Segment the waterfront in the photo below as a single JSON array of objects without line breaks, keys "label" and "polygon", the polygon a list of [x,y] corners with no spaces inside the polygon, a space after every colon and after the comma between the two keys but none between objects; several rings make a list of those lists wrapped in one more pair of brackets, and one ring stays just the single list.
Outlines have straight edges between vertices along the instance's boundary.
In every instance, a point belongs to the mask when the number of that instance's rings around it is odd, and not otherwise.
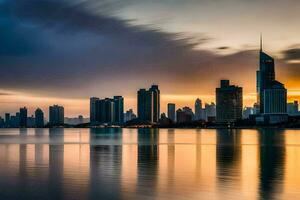
[{"label": "waterfront", "polygon": [[0,129],[0,199],[6,199],[161,199],[286,199],[300,199],[300,175],[298,171],[300,164],[300,130],[261,129],[259,130],[241,129],[138,129],[102,128],[104,129]]}]

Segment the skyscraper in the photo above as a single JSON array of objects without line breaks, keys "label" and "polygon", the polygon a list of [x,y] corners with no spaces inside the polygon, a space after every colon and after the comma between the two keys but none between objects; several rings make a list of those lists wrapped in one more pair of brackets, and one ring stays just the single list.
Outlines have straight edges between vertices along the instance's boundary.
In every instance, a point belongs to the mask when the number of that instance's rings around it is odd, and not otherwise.
[{"label": "skyscraper", "polygon": [[109,98],[106,98],[104,99],[105,103],[105,107],[104,112],[105,114],[104,123],[107,123],[112,124],[113,123],[115,119],[114,112],[115,108],[114,104],[114,100]]},{"label": "skyscraper", "polygon": [[90,122],[91,124],[95,124],[97,121],[97,101],[100,99],[96,97],[91,97],[90,100]]},{"label": "skyscraper", "polygon": [[242,88],[237,86],[231,85],[230,84],[229,80],[221,80],[221,86],[220,88],[216,88],[216,110],[217,114],[216,118],[217,122],[222,123],[229,123],[234,122],[237,120],[242,119],[243,100],[242,97]]},{"label": "skyscraper", "polygon": [[262,37],[261,40],[259,56],[259,69],[257,72],[257,103],[259,107],[260,114],[286,114],[287,92],[283,84],[275,80],[275,66],[273,58],[267,54],[263,52],[262,47]]},{"label": "skyscraper", "polygon": [[90,111],[91,125],[104,124],[112,124],[121,125],[124,121],[124,98],[121,96],[114,96],[113,99],[111,98],[100,99],[96,97],[94,97],[90,98]]},{"label": "skyscraper", "polygon": [[148,91],[145,89],[140,89],[138,92],[137,102],[138,112],[138,119],[143,122],[153,122],[153,96],[152,92]]},{"label": "skyscraper", "polygon": [[64,107],[62,106],[56,105],[54,105],[49,107],[49,124],[52,125],[63,125],[64,123]]},{"label": "skyscraper", "polygon": [[168,118],[172,120],[174,123],[176,119],[175,112],[176,114],[176,105],[173,103],[168,103],[167,108],[168,106]]},{"label": "skyscraper", "polygon": [[35,111],[35,125],[37,128],[41,128],[44,127],[44,115],[43,111],[39,108],[38,107]]},{"label": "skyscraper", "polygon": [[153,112],[153,122],[158,122],[158,121],[160,117],[160,91],[158,87],[158,85],[152,85],[150,89],[149,88],[149,92],[152,92],[153,98],[152,106]]},{"label": "skyscraper", "polygon": [[140,121],[145,122],[155,123],[158,122],[160,114],[160,90],[159,90],[157,85],[152,85],[150,89],[148,90],[144,89],[140,89],[137,94],[137,98],[138,100],[137,104],[138,110],[138,117]]},{"label": "skyscraper", "polygon": [[124,122],[124,98],[121,96],[114,96],[114,123],[117,124],[123,124]]},{"label": "skyscraper", "polygon": [[195,102],[195,120],[201,120],[202,118],[202,102],[198,97]]},{"label": "skyscraper", "polygon": [[20,109],[20,116],[19,121],[20,119],[19,123],[20,127],[27,127],[27,108],[25,107],[21,108]]}]

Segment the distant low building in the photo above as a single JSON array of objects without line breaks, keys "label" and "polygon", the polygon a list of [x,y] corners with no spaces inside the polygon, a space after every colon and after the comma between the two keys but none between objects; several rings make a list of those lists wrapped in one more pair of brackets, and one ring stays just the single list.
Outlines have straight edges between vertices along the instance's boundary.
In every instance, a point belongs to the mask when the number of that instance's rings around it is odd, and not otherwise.
[{"label": "distant low building", "polygon": [[189,107],[185,107],[185,109],[178,109],[176,112],[176,122],[179,123],[188,123],[192,122],[193,117],[193,113],[189,111],[192,110],[187,108]]},{"label": "distant low building", "polygon": [[295,102],[287,103],[287,113],[292,116],[294,115],[298,115],[299,113],[299,108],[298,101],[293,101]]},{"label": "distant low building", "polygon": [[249,119],[250,115],[254,115],[255,113],[255,109],[252,107],[244,107],[243,112],[243,119]]},{"label": "distant low building", "polygon": [[28,128],[32,128],[35,127],[35,118],[32,114],[31,116],[27,117],[27,126]]},{"label": "distant low building", "polygon": [[64,123],[70,125],[77,125],[87,123],[91,120],[89,118],[85,118],[81,115],[77,116],[79,117],[70,118],[72,117],[65,117],[64,119]]},{"label": "distant low building", "polygon": [[203,120],[208,121],[215,121],[216,115],[216,106],[212,101],[210,104],[206,103],[205,106],[203,113]]},{"label": "distant low building", "polygon": [[127,122],[137,118],[136,113],[135,115],[132,109],[128,109],[130,110],[126,111],[126,113],[124,113],[124,121]]}]

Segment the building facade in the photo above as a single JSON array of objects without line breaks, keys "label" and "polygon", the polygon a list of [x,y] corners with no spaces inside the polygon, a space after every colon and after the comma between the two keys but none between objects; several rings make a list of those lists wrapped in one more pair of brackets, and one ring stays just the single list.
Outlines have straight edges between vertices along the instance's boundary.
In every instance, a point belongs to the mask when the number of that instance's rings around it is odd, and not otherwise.
[{"label": "building facade", "polygon": [[44,127],[44,115],[43,111],[39,108],[38,107],[35,111],[35,127],[40,128]]},{"label": "building facade", "polygon": [[159,119],[160,113],[160,92],[157,85],[152,85],[150,89],[148,90],[144,89],[140,89],[137,93],[137,101],[138,115],[138,119],[142,122],[157,123]]},{"label": "building facade", "polygon": [[117,124],[123,124],[124,122],[124,98],[121,96],[114,96],[114,122]]},{"label": "building facade", "polygon": [[112,98],[106,98],[102,99],[95,97],[90,98],[90,121],[91,125],[107,124],[111,124],[120,125],[124,123],[124,98],[121,96],[115,96]]},{"label": "building facade", "polygon": [[198,98],[197,100],[196,98],[195,105],[195,120],[202,120],[203,118],[203,112],[202,105],[202,101]]},{"label": "building facade", "polygon": [[27,108],[25,107],[21,108],[20,107],[20,111],[19,126],[22,127],[27,127]]},{"label": "building facade", "polygon": [[62,106],[56,105],[54,105],[49,107],[49,124],[52,125],[63,125],[64,123],[64,107]]},{"label": "building facade", "polygon": [[185,109],[186,110],[182,109],[178,109],[176,112],[176,122],[180,124],[181,123],[188,123],[192,122],[193,116],[190,111],[191,110]]},{"label": "building facade", "polygon": [[173,103],[168,103],[167,108],[168,106],[168,112],[167,115],[168,113],[168,118],[174,122],[176,121],[176,105]]},{"label": "building facade", "polygon": [[293,101],[295,102],[288,103],[287,106],[287,113],[290,115],[295,115],[299,114],[299,106],[298,101]]},{"label": "building facade", "polygon": [[90,120],[91,124],[95,124],[97,121],[97,101],[100,99],[96,97],[91,97],[90,100]]},{"label": "building facade", "polygon": [[222,123],[231,123],[236,121],[242,119],[243,100],[242,97],[242,88],[237,86],[231,85],[230,84],[229,80],[221,80],[221,84],[220,88],[216,88],[216,118],[217,122]]}]

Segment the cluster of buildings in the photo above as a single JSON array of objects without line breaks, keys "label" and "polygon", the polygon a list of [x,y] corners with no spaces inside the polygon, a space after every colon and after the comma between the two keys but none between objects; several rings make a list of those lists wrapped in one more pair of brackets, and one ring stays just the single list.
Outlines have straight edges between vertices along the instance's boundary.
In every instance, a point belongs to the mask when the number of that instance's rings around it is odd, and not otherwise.
[{"label": "cluster of buildings", "polygon": [[[46,123],[43,110],[39,108],[35,109],[34,115],[28,116],[28,110],[26,107],[22,107],[15,115],[11,115],[10,113],[5,113],[5,117],[4,119],[0,117],[0,127],[11,128],[22,128],[33,127],[40,128],[45,127]],[[49,107],[49,120],[48,125],[51,126],[59,126],[64,124],[64,108],[58,105],[54,105]]]},{"label": "cluster of buildings", "polygon": [[91,125],[109,124],[110,125],[120,125],[124,123],[124,98],[121,96],[115,96],[112,98],[107,98],[101,99],[97,97],[94,97],[90,98],[90,121]]},{"label": "cluster of buildings", "polygon": [[213,103],[210,104],[206,103],[203,107],[201,99],[196,99],[195,104],[194,111],[190,108],[186,106],[182,108],[180,108],[176,110],[176,105],[173,103],[168,103],[167,108],[167,115],[169,119],[173,122],[182,123],[188,123],[194,121],[202,121],[211,122],[215,121],[216,117],[216,105]]}]

